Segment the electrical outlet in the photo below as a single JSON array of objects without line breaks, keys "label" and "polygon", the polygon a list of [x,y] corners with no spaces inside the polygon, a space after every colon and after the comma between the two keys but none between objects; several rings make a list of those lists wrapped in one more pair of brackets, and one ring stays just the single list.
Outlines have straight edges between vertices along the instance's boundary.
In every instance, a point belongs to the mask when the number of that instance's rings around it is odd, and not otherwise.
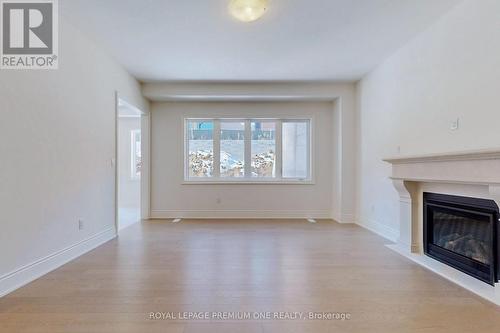
[{"label": "electrical outlet", "polygon": [[460,119],[458,118],[456,119],[451,122],[450,129],[454,131],[458,130],[459,128],[460,123]]},{"label": "electrical outlet", "polygon": [[84,228],[84,221],[83,219],[79,219],[78,224],[78,226],[79,230],[83,230]]}]

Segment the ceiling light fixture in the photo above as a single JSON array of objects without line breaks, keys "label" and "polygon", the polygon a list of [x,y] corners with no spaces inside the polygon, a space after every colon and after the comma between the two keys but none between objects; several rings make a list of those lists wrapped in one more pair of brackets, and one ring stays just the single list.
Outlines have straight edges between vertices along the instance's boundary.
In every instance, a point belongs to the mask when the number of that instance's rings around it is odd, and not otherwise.
[{"label": "ceiling light fixture", "polygon": [[251,22],[257,20],[263,16],[267,10],[268,0],[230,0],[229,6],[229,10],[232,15],[239,20],[245,22]]}]

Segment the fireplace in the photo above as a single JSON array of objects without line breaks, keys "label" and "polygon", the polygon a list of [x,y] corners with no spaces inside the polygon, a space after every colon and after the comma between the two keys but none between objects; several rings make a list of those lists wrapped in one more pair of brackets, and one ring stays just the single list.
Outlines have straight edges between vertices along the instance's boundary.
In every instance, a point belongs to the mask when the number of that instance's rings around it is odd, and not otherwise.
[{"label": "fireplace", "polygon": [[499,209],[495,201],[490,200],[429,193],[424,193],[424,223],[423,227],[424,245],[424,251],[426,255],[444,263],[489,284],[494,285],[498,280],[500,276],[499,258],[500,254],[499,233]]}]

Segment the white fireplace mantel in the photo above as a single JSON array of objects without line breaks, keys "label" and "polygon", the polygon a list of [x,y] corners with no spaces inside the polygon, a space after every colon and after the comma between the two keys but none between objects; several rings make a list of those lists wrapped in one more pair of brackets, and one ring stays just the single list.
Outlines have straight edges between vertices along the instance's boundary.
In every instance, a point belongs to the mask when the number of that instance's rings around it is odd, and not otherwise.
[{"label": "white fireplace mantel", "polygon": [[393,164],[392,179],[402,179],[408,181],[415,181],[459,183],[471,184],[500,185],[500,149],[496,150],[484,150],[450,153],[388,158],[383,161]]},{"label": "white fireplace mantel", "polygon": [[388,246],[392,249],[448,279],[499,305],[500,305],[500,283],[493,287],[424,255],[422,234],[423,218],[422,210],[423,204],[422,191],[427,187],[431,187],[434,192],[449,192],[449,188],[453,186],[453,194],[465,196],[479,196],[483,198],[495,200],[500,208],[500,149],[470,151],[388,158],[383,160],[393,165],[391,178],[400,198],[400,236],[397,244]]}]

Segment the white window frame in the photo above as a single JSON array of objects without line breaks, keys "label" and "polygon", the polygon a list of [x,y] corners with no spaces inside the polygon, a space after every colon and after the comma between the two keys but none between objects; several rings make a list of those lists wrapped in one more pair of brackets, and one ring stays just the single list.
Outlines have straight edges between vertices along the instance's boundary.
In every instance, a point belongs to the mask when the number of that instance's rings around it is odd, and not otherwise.
[{"label": "white window frame", "polygon": [[[196,184],[297,184],[310,185],[314,184],[313,161],[314,161],[313,150],[313,138],[314,134],[312,117],[261,118],[257,117],[249,118],[222,117],[218,118],[184,118],[184,158],[183,162],[184,178],[183,184],[189,185]],[[282,124],[286,122],[304,122],[308,124],[308,167],[307,171],[308,177],[304,178],[282,178]],[[220,127],[221,122],[245,122],[245,177],[220,177]],[[275,139],[276,155],[276,168],[275,177],[251,177],[251,124],[253,121],[264,122],[274,122],[276,127]],[[188,123],[193,121],[200,122],[213,122],[213,142],[214,160],[212,177],[189,177],[189,142]]]}]

